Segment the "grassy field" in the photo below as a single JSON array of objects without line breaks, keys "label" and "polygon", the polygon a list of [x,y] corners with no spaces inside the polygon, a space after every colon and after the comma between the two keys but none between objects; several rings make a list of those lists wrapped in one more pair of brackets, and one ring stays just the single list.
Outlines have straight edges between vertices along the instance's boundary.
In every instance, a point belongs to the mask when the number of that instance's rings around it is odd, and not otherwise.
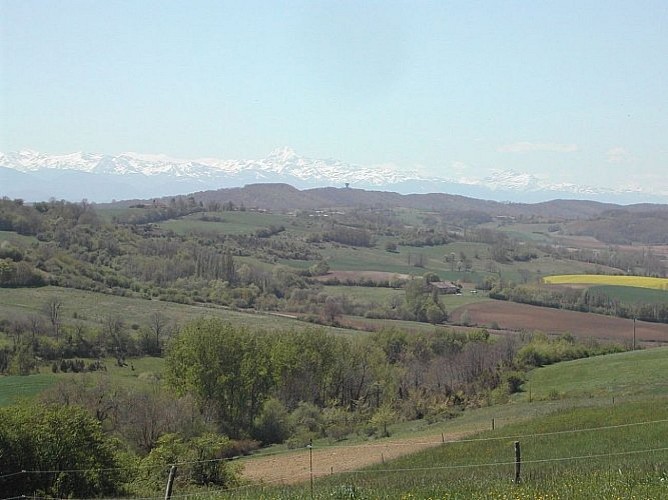
[{"label": "grassy field", "polygon": [[[395,297],[403,298],[406,292],[402,289],[397,289],[382,287],[372,287],[333,285],[326,285],[322,290],[329,295],[336,296],[345,296],[351,299],[386,304],[391,299]],[[447,310],[453,310],[456,308],[468,304],[488,300],[485,294],[471,294],[465,290],[462,295],[448,294],[438,296],[441,302]]]},{"label": "grassy field", "polygon": [[[14,289],[0,288],[0,316],[11,317],[18,314],[27,315],[40,313],[43,306],[50,298],[56,297],[62,301],[62,317],[65,324],[76,321],[81,321],[91,326],[97,326],[108,314],[121,314],[127,326],[145,324],[152,313],[156,312],[161,314],[180,325],[204,316],[218,317],[240,326],[271,330],[280,329],[284,330],[313,328],[314,325],[285,317],[268,314],[236,311],[214,306],[180,304],[153,300],[135,299],[93,292],[48,286],[39,288],[18,288]],[[357,332],[334,328],[320,327],[329,331],[352,334]]]},{"label": "grassy field", "polygon": [[[332,270],[369,271],[379,271],[417,276],[421,276],[428,272],[436,272],[441,279],[454,281],[459,280],[470,283],[478,281],[488,273],[482,272],[482,264],[474,262],[474,270],[470,272],[453,270],[450,264],[444,261],[444,256],[454,248],[475,248],[478,244],[456,244],[421,248],[400,246],[396,252],[388,252],[377,247],[365,248],[340,247],[334,246],[325,248],[320,251],[329,264]],[[425,260],[424,267],[417,267],[408,261],[414,262],[421,255]],[[476,251],[470,250],[472,256]]]},{"label": "grassy field", "polygon": [[[451,499],[482,498],[518,499],[665,498],[668,491],[668,452],[665,436],[668,431],[668,402],[665,379],[668,372],[668,348],[632,352],[563,363],[535,370],[521,393],[510,404],[469,411],[459,418],[422,431],[429,432],[439,429],[447,433],[484,428],[496,416],[497,426],[459,441],[432,447],[424,451],[360,470],[331,475],[329,470],[319,470],[317,459],[313,463],[314,475],[327,477],[316,479],[313,486],[314,498],[352,498]],[[311,498],[308,467],[300,471],[304,483],[292,486],[271,485],[247,486],[232,492],[233,498]],[[514,444],[520,442],[522,455],[521,484],[514,484]],[[276,460],[286,467],[293,460],[289,454]],[[559,400],[548,397],[551,392],[559,393]],[[532,403],[528,401],[528,385],[533,395]],[[615,404],[610,400],[613,393],[619,396]],[[211,498],[204,494],[199,498]]]},{"label": "grassy field", "polygon": [[663,304],[668,302],[668,290],[661,290],[649,288],[644,288],[632,286],[606,285],[589,287],[590,292],[607,296],[611,299],[630,304]]},{"label": "grassy field", "polygon": [[[602,397],[609,398],[624,398],[646,396],[659,396],[668,394],[668,348],[657,348],[643,351],[633,351],[566,362],[537,369],[530,374],[528,381],[533,399],[539,400]],[[514,401],[529,401],[528,389],[514,396]]]},{"label": "grassy field", "polygon": [[15,232],[5,231],[0,231],[0,243],[6,241],[11,244],[23,245],[27,245],[38,241],[34,236],[27,236],[21,235]]},{"label": "grassy field", "polygon": [[55,383],[58,379],[55,374],[45,372],[28,376],[4,376],[0,377],[0,406],[6,406],[20,399],[30,399],[43,391]]},{"label": "grassy field", "polygon": [[148,387],[155,379],[160,379],[165,359],[150,357],[128,359],[128,366],[119,367],[115,358],[109,358],[102,360],[108,370],[89,373],[52,373],[49,364],[40,366],[40,373],[24,376],[0,376],[0,406],[6,406],[19,399],[31,399],[60,381],[75,379],[84,379],[89,385],[95,385],[100,379],[108,377],[119,387],[136,388]]},{"label": "grassy field", "polygon": [[384,287],[373,287],[328,285],[323,288],[324,292],[332,296],[344,296],[354,300],[382,303],[387,303],[392,297],[405,297],[404,290]]},{"label": "grassy field", "polygon": [[543,278],[544,282],[550,284],[577,284],[629,286],[662,290],[668,290],[668,278],[657,278],[637,276],[620,276],[598,275],[577,275],[570,274],[564,275],[547,276]]},{"label": "grassy field", "polygon": [[328,262],[332,270],[358,270],[381,271],[395,273],[419,275],[420,276],[428,270],[415,267],[408,264],[406,255],[388,252],[375,248],[333,247],[324,248],[321,252]]},{"label": "grassy field", "polygon": [[[651,403],[619,405],[613,408],[584,408],[563,412],[480,434],[471,440],[447,444],[366,469],[318,480],[314,484],[315,498],[395,498],[408,499],[441,498],[445,499],[484,498],[514,499],[665,498],[666,464],[668,457],[664,436],[668,426],[665,420],[668,415],[665,398],[661,410],[653,412]],[[310,488],[308,484],[299,486],[246,488],[233,492],[235,498],[310,498]],[[514,484],[514,441],[520,441],[522,455],[521,484]],[[319,472],[315,462],[313,471]]]},{"label": "grassy field", "polygon": [[[397,252],[387,252],[378,246],[369,248],[358,248],[329,246],[321,250],[333,270],[382,271],[420,276],[429,271],[437,273],[441,279],[474,283],[481,281],[487,276],[497,274],[488,272],[489,260],[489,250],[487,245],[479,243],[456,242],[451,244],[428,247],[415,247],[399,246]],[[535,259],[524,263],[504,264],[495,263],[495,267],[504,279],[522,282],[523,278],[518,269],[529,271],[528,280],[533,281],[540,279],[544,276],[565,273],[591,273],[598,267],[592,263],[558,260],[542,255]],[[458,271],[449,263],[445,261],[445,256],[455,253],[457,260],[463,252],[472,263],[471,271]],[[425,258],[425,266],[422,268],[409,264],[409,254],[413,260],[420,255]],[[308,267],[309,263],[285,262],[296,267]],[[614,271],[608,268],[601,268],[605,271]]]},{"label": "grassy field", "polygon": [[495,222],[491,223],[488,223],[482,226],[490,229],[494,229],[502,232],[513,238],[523,241],[537,242],[544,243],[552,240],[552,233],[550,233],[548,229],[553,224],[545,223],[524,223],[502,224]]},{"label": "grassy field", "polygon": [[[286,231],[304,233],[304,228],[295,217],[286,215],[236,211],[232,212],[219,212],[208,214],[199,213],[177,219],[165,221],[159,224],[162,228],[171,230],[182,235],[195,233],[238,234],[252,234],[258,229],[266,228],[272,225],[285,227]],[[201,220],[202,215],[210,215],[222,218],[222,222]]]}]

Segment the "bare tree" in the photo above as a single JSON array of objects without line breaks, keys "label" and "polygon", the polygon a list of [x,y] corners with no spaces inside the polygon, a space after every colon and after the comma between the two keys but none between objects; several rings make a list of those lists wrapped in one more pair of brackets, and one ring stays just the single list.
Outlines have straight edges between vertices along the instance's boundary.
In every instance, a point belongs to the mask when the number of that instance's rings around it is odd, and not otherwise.
[{"label": "bare tree", "polygon": [[149,318],[149,327],[155,340],[155,352],[159,355],[161,351],[161,338],[169,334],[170,328],[168,317],[157,311],[151,314]]},{"label": "bare tree", "polygon": [[127,349],[128,337],[125,328],[125,324],[121,316],[117,314],[109,313],[104,319],[102,329],[101,336],[106,348],[113,351],[117,359],[119,366],[125,366],[124,363],[125,356]]},{"label": "bare tree", "polygon": [[523,268],[521,268],[517,271],[523,283],[525,284],[529,282],[531,275],[531,271],[528,270]]},{"label": "bare tree", "polygon": [[52,325],[52,331],[54,336],[58,341],[60,330],[61,312],[62,306],[62,302],[56,297],[52,297],[43,305],[43,311]]},{"label": "bare tree", "polygon": [[36,314],[32,314],[27,318],[27,322],[31,333],[32,339],[34,341],[36,337],[44,333],[44,329],[43,318]]}]

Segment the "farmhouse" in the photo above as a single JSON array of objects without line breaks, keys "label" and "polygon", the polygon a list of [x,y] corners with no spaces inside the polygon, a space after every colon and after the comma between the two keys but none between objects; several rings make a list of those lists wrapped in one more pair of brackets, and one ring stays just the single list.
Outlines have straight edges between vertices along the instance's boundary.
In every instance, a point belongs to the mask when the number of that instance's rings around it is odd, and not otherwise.
[{"label": "farmhouse", "polygon": [[430,283],[432,289],[436,289],[439,294],[455,294],[459,292],[462,286],[456,284],[449,281],[439,281]]}]

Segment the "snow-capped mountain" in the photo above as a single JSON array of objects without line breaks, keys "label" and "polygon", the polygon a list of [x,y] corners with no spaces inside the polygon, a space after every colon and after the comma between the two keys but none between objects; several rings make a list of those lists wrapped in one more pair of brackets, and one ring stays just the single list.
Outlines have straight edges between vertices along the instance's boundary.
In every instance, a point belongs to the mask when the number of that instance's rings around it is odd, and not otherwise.
[{"label": "snow-capped mountain", "polygon": [[640,190],[628,188],[615,190],[596,188],[584,185],[578,185],[571,183],[550,183],[530,174],[526,173],[518,172],[514,170],[494,170],[491,175],[480,179],[459,179],[459,183],[478,186],[482,186],[493,191],[515,191],[528,193],[535,192],[551,192],[570,193],[574,195],[589,196],[596,196],[608,194],[641,194]]},{"label": "snow-capped mountain", "polygon": [[74,200],[86,199],[102,202],[114,199],[148,198],[257,183],[282,182],[301,188],[348,185],[359,188],[396,191],[402,193],[442,192],[502,201],[543,201],[556,198],[583,198],[624,203],[643,201],[667,201],[664,197],[648,197],[646,193],[631,190],[619,191],[602,190],[571,184],[551,184],[531,175],[510,170],[494,172],[491,176],[479,179],[462,178],[458,179],[425,176],[415,171],[408,171],[387,167],[368,167],[350,164],[334,159],[314,159],[302,157],[289,148],[282,148],[272,152],[266,158],[254,160],[225,160],[213,158],[179,159],[157,154],[124,153],[116,156],[78,152],[64,155],[48,155],[32,151],[0,154],[0,195],[35,201],[53,197]]}]

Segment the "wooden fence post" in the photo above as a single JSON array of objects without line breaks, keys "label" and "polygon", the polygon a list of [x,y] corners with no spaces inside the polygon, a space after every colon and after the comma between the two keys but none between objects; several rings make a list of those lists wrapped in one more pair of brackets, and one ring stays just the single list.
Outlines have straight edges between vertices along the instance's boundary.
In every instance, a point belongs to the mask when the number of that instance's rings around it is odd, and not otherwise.
[{"label": "wooden fence post", "polygon": [[311,498],[314,498],[314,493],[313,470],[313,449],[312,438],[311,440],[310,438],[308,447],[309,451],[309,456],[310,478],[310,494]]},{"label": "wooden fence post", "polygon": [[165,492],[165,500],[170,500],[172,493],[173,484],[175,477],[177,466],[172,464],[169,474]]},{"label": "wooden fence post", "polygon": [[514,482],[518,485],[521,481],[521,450],[519,441],[514,441],[515,457],[515,478]]}]

